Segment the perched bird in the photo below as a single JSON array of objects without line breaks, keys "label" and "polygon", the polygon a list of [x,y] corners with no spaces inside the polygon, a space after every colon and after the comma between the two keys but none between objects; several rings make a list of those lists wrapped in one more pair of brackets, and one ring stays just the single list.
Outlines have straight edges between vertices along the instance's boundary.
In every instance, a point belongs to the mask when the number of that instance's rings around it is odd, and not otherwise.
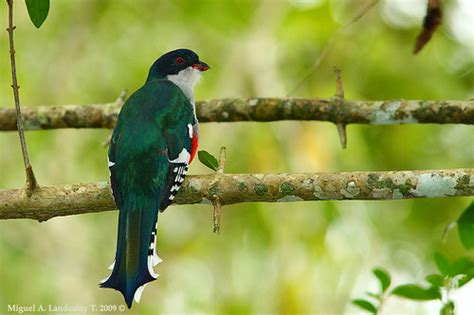
[{"label": "perched bird", "polygon": [[131,95],[122,108],[112,135],[108,154],[111,186],[114,198],[119,211],[118,233],[115,260],[111,266],[112,274],[101,282],[101,287],[115,289],[121,292],[130,309],[134,298],[138,303],[146,283],[158,278],[153,267],[162,261],[156,253],[157,221],[158,213],[163,211],[171,204],[184,180],[188,167],[195,155],[198,144],[199,130],[193,93],[194,87],[201,77],[201,72],[208,70],[209,66],[200,60],[197,54],[187,49],[179,49],[167,53],[155,61],[149,71],[148,77],[144,85]]}]

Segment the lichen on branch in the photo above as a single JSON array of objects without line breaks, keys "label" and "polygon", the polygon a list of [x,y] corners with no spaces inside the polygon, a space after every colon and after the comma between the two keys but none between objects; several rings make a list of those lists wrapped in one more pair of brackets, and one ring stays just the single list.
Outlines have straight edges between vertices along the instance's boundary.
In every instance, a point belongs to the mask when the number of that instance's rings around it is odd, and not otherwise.
[{"label": "lichen on branch", "polygon": [[[474,196],[474,169],[454,169],[448,170],[365,172],[279,174],[216,174],[188,176],[182,186],[176,198],[176,204],[195,204],[199,203],[210,204],[217,197],[221,206],[246,202],[279,202],[321,200],[380,200],[466,196]],[[45,187],[41,187],[30,197],[26,196],[24,189],[10,189],[0,190],[0,219],[28,218],[43,221],[54,217],[112,210],[116,208],[114,204],[108,182]]]},{"label": "lichen on branch", "polygon": [[[224,122],[255,121],[266,122],[284,120],[311,120],[326,121],[343,124],[405,124],[409,123],[464,124],[474,124],[474,101],[419,101],[415,100],[363,101],[354,101],[338,98],[320,99],[298,98],[229,98],[197,102],[197,116],[201,122]],[[45,106],[26,107],[23,111],[25,130],[31,130],[66,128],[113,128],[122,104],[114,102],[105,104],[83,105]],[[0,131],[16,130],[16,119],[14,110],[7,108],[0,108]]]}]

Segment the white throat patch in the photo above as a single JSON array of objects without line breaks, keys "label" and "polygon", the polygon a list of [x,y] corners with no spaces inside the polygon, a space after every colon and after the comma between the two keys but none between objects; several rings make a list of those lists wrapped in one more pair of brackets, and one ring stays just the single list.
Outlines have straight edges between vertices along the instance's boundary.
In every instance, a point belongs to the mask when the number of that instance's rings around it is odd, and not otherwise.
[{"label": "white throat patch", "polygon": [[194,87],[199,81],[201,77],[201,71],[195,69],[191,66],[190,66],[173,75],[167,75],[167,79],[171,81],[178,86],[190,101],[194,103]]}]

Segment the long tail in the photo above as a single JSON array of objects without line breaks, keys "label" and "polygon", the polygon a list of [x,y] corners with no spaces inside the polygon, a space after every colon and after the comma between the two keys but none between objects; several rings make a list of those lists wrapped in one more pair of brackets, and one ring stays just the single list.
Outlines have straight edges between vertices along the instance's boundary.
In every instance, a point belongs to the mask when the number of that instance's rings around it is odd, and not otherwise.
[{"label": "long tail", "polygon": [[115,260],[113,264],[110,268],[112,272],[110,276],[102,281],[100,286],[104,288],[112,288],[120,291],[123,295],[128,307],[131,308],[133,299],[138,303],[144,288],[148,282],[155,280],[159,275],[155,273],[154,268],[161,260],[156,253],[156,233],[158,209],[155,203],[145,202],[148,206],[137,207],[136,201],[134,206],[128,206],[126,201],[120,210],[116,254]]}]

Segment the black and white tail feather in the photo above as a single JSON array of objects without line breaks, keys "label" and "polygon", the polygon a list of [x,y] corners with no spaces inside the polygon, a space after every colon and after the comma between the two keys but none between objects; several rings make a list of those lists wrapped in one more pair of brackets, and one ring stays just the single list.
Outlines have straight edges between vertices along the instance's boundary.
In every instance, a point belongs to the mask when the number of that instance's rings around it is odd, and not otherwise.
[{"label": "black and white tail feather", "polygon": [[[169,160],[168,174],[167,178],[170,179],[164,191],[159,207],[159,211],[162,212],[172,203],[181,186],[184,181],[189,165],[189,152],[184,148],[177,158],[173,160]],[[133,293],[133,300],[139,304],[143,292],[149,281],[157,279],[160,275],[155,272],[154,267],[163,261],[157,254],[156,248],[158,217],[158,213],[156,213],[155,222],[155,226],[150,236],[150,240],[147,255],[147,269],[148,277],[147,282],[134,289],[127,288],[122,292],[126,298],[127,304],[131,308],[131,298],[129,298],[130,294]],[[123,201],[117,189],[115,189],[115,181],[114,162],[108,161],[112,186],[112,191],[115,199],[118,206],[121,207]],[[116,261],[115,261],[108,267],[112,271],[111,275],[100,282],[101,287],[110,287],[114,288],[118,287],[117,283],[112,284],[108,283],[111,277],[117,272],[115,267]],[[116,259],[120,259],[120,251],[117,251],[117,255]],[[123,240],[119,239],[117,244],[120,244]],[[119,238],[121,234],[119,230]]]}]

